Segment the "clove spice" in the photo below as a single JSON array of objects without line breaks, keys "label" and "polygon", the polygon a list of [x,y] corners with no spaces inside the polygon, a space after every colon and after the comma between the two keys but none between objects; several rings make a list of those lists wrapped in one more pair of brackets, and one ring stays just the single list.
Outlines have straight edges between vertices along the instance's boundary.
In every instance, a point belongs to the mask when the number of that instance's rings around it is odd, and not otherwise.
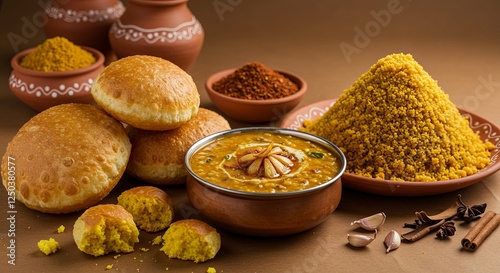
[{"label": "clove spice", "polygon": [[460,206],[457,209],[457,217],[462,220],[466,222],[471,222],[480,218],[481,217],[480,215],[484,213],[487,205],[486,203],[475,205],[469,206],[465,204],[461,198],[462,197],[459,193],[457,198],[459,202],[456,204]]}]

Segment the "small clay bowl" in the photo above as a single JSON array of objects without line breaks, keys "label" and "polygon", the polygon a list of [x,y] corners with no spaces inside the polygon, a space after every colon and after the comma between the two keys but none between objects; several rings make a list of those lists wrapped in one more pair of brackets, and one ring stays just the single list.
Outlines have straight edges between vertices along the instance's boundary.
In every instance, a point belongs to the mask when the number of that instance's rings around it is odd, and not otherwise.
[{"label": "small clay bowl", "polygon": [[44,72],[31,70],[20,66],[20,62],[22,58],[35,49],[33,48],[27,49],[16,54],[11,61],[12,71],[9,78],[9,88],[19,99],[29,106],[38,111],[42,111],[52,106],[67,103],[93,103],[94,101],[90,92],[91,86],[95,78],[104,68],[104,56],[99,50],[83,46],[81,47],[92,53],[96,57],[96,62],[89,66],[79,69],[61,72]]},{"label": "small clay bowl", "polygon": [[219,93],[212,88],[213,84],[228,75],[234,72],[236,68],[219,71],[212,75],[206,80],[205,85],[206,92],[213,103],[218,109],[229,117],[237,121],[249,123],[262,123],[278,121],[282,118],[290,111],[300,103],[307,90],[307,84],[305,80],[299,76],[289,72],[278,70],[274,70],[283,75],[299,86],[299,91],[289,96],[277,99],[259,100],[253,100],[236,98]]},{"label": "small clay bowl", "polygon": [[[341,178],[346,166],[346,160],[341,150],[329,141],[311,134],[289,129],[266,127],[248,127],[244,128],[233,129],[213,134],[202,139],[193,144],[186,154],[185,159],[188,175],[186,187],[188,198],[193,206],[206,218],[218,227],[239,234],[257,236],[280,236],[298,233],[312,228],[324,222],[338,206],[341,198],[342,188]],[[217,185],[202,178],[195,173],[191,167],[190,162],[191,157],[200,149],[218,138],[240,133],[246,131],[256,131],[263,134],[268,133],[290,135],[323,146],[339,159],[340,172],[334,178],[314,187],[296,191],[268,193],[264,192],[248,192],[231,189]]]}]

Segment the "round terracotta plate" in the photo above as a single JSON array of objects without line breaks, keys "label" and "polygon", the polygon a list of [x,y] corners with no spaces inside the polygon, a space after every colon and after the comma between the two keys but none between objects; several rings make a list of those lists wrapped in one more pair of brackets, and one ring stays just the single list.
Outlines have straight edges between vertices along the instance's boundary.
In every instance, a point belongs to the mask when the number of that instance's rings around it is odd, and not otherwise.
[{"label": "round terracotta plate", "polygon": [[[500,169],[500,128],[491,122],[484,118],[466,110],[459,108],[460,113],[464,116],[468,116],[470,121],[470,127],[479,134],[482,140],[487,140],[493,143],[496,148],[491,153],[491,158],[490,165],[473,175],[462,178],[444,181],[428,182],[400,182],[388,180],[374,179],[346,173],[342,177],[342,182],[344,186],[352,189],[375,194],[394,196],[425,196],[445,193],[460,189],[474,184],[493,174]],[[336,99],[330,99],[317,102],[303,107],[291,112],[286,116],[281,125],[282,128],[299,129],[305,120],[312,120],[320,117],[335,103]]]}]

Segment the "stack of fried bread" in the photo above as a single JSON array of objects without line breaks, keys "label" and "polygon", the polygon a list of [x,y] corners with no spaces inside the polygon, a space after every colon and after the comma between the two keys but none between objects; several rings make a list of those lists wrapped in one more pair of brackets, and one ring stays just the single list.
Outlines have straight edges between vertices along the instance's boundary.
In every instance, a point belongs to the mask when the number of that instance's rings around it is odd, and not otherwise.
[{"label": "stack of fried bread", "polygon": [[[52,107],[38,114],[25,124],[9,144],[1,165],[3,184],[9,192],[14,191],[17,199],[30,208],[47,213],[68,213],[86,209],[74,224],[73,236],[78,248],[87,254],[98,256],[113,252],[131,252],[138,241],[139,229],[149,232],[156,232],[167,228],[175,217],[172,201],[165,191],[153,186],[140,186],[125,191],[119,196],[117,204],[98,204],[114,188],[125,172],[143,181],[159,185],[183,184],[187,175],[184,163],[185,153],[194,142],[210,134],[230,128],[229,123],[221,116],[207,109],[199,108],[200,96],[191,76],[174,64],[159,57],[134,55],[110,63],[94,80],[91,91],[97,106],[86,104],[64,104]],[[14,161],[16,165],[15,183],[9,183],[9,164]],[[191,227],[206,226],[203,222],[197,222]],[[215,251],[203,259],[213,258]]]},{"label": "stack of fried bread", "polygon": [[158,57],[136,55],[121,59],[112,63],[100,73],[93,84],[91,92],[96,102],[107,112],[127,125],[127,131],[132,144],[132,151],[126,172],[144,182],[159,185],[184,184],[187,173],[184,163],[184,156],[190,146],[198,140],[210,134],[220,131],[230,129],[230,125],[223,117],[212,111],[199,107],[200,101],[198,90],[190,75],[174,64]]}]

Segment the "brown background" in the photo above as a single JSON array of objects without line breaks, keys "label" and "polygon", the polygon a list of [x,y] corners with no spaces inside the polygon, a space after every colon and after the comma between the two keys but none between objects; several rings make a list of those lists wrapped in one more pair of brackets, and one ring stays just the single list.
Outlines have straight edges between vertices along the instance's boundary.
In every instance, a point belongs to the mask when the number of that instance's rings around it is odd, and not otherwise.
[{"label": "brown background", "polygon": [[[203,86],[205,80],[210,74],[223,69],[240,66],[251,61],[261,61],[269,66],[294,72],[304,77],[309,85],[309,92],[299,107],[318,101],[337,97],[376,61],[388,54],[400,52],[409,53],[434,77],[453,102],[490,120],[500,125],[499,105],[500,97],[500,2],[495,0],[485,1],[410,1],[267,1],[191,0],[188,5],[204,26],[206,33],[205,44],[199,58],[190,71],[200,91],[203,107],[215,109],[208,99]],[[382,239],[392,228],[403,233],[402,223],[413,222],[415,211],[439,212],[453,203],[459,192],[469,204],[487,202],[489,210],[500,212],[500,172],[482,182],[463,190],[446,194],[426,197],[383,197],[345,189],[339,208],[322,225],[303,233],[282,238],[255,238],[236,235],[220,230],[222,237],[222,247],[215,259],[199,264],[169,259],[148,241],[158,234],[141,233],[141,242],[134,253],[121,256],[115,260],[112,255],[95,258],[79,252],[73,242],[71,233],[73,223],[79,213],[64,215],[48,215],[27,209],[20,203],[16,203],[16,266],[7,265],[8,229],[6,191],[0,188],[0,272],[75,272],[104,271],[107,264],[114,264],[113,270],[119,272],[141,272],[164,271],[168,267],[170,272],[204,272],[211,265],[219,272],[415,272],[496,272],[500,266],[498,255],[500,233],[497,229],[475,253],[461,250],[460,240],[471,226],[458,224],[457,235],[443,241],[437,240],[432,234],[413,244],[404,243],[397,251],[386,254]],[[0,86],[0,154],[4,153],[7,144],[23,123],[36,113],[16,99],[8,90],[9,62],[16,51],[6,38],[9,32],[20,34],[25,20],[32,20],[41,9],[36,0],[3,1],[1,12],[0,76],[3,82]],[[354,249],[347,246],[346,233],[358,232],[349,225],[351,221],[379,212],[385,212],[388,218],[375,241],[366,249]],[[165,189],[173,196],[178,208],[177,219],[201,217],[188,203],[182,187]],[[37,250],[36,241],[53,237],[61,243],[62,250],[48,257]],[[121,190],[139,184],[126,176],[112,194],[102,202],[114,203]],[[34,46],[42,42],[45,37],[40,27],[18,50]],[[395,5],[396,9],[385,22],[377,23],[375,14],[390,10],[387,5]],[[358,41],[357,52],[347,57],[340,49],[342,42],[355,46]],[[232,5],[230,9],[217,13],[216,4]],[[366,34],[366,25],[370,36],[360,41],[356,29]],[[65,233],[57,234],[56,229],[63,223],[67,229]],[[230,120],[232,127],[250,126]],[[149,247],[149,252],[140,252],[138,247]]]}]

